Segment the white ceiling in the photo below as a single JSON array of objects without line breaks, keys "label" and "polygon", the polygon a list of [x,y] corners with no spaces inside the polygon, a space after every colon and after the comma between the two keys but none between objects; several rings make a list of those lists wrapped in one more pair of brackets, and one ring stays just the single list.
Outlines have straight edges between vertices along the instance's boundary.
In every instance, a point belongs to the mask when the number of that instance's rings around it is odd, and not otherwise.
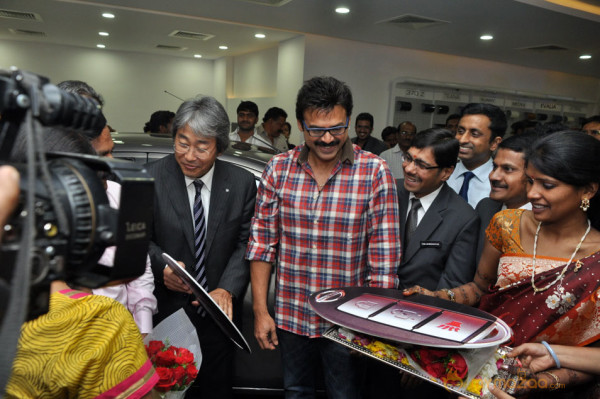
[{"label": "white ceiling", "polygon": [[[483,59],[600,78],[600,0],[559,0],[588,8],[582,11],[557,5],[555,0],[237,0],[0,0],[0,9],[39,14],[40,21],[0,17],[0,40],[24,40],[92,48],[103,42],[108,50],[149,53],[185,57],[201,54],[204,59],[214,59],[225,56],[242,54],[277,45],[281,41],[306,33]],[[385,21],[407,15],[444,21],[439,25],[415,29],[411,26],[401,27]],[[209,40],[195,40],[168,36],[176,30],[195,32],[212,35]],[[525,50],[537,46],[558,46],[563,50]],[[352,10],[343,16],[333,10],[342,4]],[[486,32],[495,36],[493,41],[483,42],[478,37]],[[113,12],[117,17],[111,21],[100,16],[104,12]],[[184,47],[180,50],[158,49],[156,45]],[[592,60],[582,61],[578,56],[585,53],[593,55]],[[266,39],[254,39],[254,33],[265,33]],[[284,3],[278,6],[257,4],[277,1]],[[26,34],[22,31],[43,32],[44,36]],[[98,31],[110,32],[107,38],[98,37]],[[218,45],[227,45],[229,50],[219,50]]]}]

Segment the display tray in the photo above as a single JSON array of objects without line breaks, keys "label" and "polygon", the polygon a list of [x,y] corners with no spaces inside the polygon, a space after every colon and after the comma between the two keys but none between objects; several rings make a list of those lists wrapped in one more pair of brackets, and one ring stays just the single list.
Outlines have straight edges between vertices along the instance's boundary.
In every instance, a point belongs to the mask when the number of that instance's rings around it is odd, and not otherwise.
[{"label": "display tray", "polygon": [[206,311],[209,316],[213,318],[217,324],[221,329],[239,348],[251,353],[251,348],[239,330],[216,303],[201,285],[183,268],[170,255],[163,253],[162,255],[169,268],[190,288],[193,294]]},{"label": "display tray", "polygon": [[510,327],[502,320],[492,315],[472,307],[434,297],[415,294],[405,297],[399,290],[367,287],[345,287],[315,292],[309,298],[309,303],[316,313],[331,323],[345,327],[351,330],[397,342],[442,348],[480,348],[497,346],[509,340],[512,334]]},{"label": "display tray", "polygon": [[515,359],[506,358],[506,354],[512,349],[508,347],[488,347],[476,349],[452,349],[440,350],[435,348],[398,344],[356,332],[337,326],[333,326],[322,335],[329,339],[389,365],[453,392],[472,399],[491,399],[495,398],[487,389],[489,383],[493,382],[496,386],[502,387],[508,392],[514,392],[518,377],[501,368],[501,364],[514,365]]}]

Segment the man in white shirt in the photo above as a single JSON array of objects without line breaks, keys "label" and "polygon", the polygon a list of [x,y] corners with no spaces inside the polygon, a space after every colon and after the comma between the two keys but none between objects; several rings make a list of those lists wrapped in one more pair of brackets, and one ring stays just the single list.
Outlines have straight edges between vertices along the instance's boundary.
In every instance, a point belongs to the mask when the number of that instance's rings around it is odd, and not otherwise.
[{"label": "man in white shirt", "polygon": [[258,120],[259,111],[257,104],[251,101],[242,101],[239,105],[236,111],[237,115],[237,120],[238,128],[229,134],[230,141],[237,141],[260,146],[273,147],[270,142],[256,134],[256,124]]},{"label": "man in white shirt", "polygon": [[500,143],[496,154],[493,160],[493,168],[489,176],[491,188],[488,198],[482,199],[477,205],[475,209],[481,220],[477,256],[478,261],[481,255],[485,241],[485,231],[494,214],[505,209],[531,209],[531,204],[527,198],[527,191],[525,169],[525,155],[537,137],[534,133],[524,133],[520,135],[510,137]]},{"label": "man in white shirt", "polygon": [[284,152],[288,151],[287,141],[283,135],[283,126],[286,122],[287,114],[283,109],[277,107],[273,107],[268,109],[264,116],[262,125],[257,128],[257,136],[263,139],[280,152]]},{"label": "man in white shirt", "polygon": [[492,169],[492,153],[496,150],[504,135],[507,127],[507,121],[504,112],[498,107],[490,104],[478,103],[469,103],[463,109],[456,136],[460,143],[459,158],[460,162],[456,166],[454,172],[448,180],[448,185],[452,188],[474,208],[480,200],[488,196],[491,188],[488,177]]},{"label": "man in white shirt", "polygon": [[403,155],[411,145],[417,130],[416,126],[411,121],[404,121],[398,126],[397,139],[397,144],[390,149],[383,151],[379,156],[386,161],[394,178],[399,179],[404,177],[403,166],[402,168],[403,159]]}]

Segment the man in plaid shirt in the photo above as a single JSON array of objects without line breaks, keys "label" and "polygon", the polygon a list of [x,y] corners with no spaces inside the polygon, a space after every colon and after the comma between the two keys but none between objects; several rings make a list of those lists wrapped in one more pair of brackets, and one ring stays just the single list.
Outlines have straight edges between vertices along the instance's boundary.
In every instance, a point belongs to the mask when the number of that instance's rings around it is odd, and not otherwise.
[{"label": "man in plaid shirt", "polygon": [[[350,399],[359,397],[360,393],[357,359],[345,347],[320,337],[330,325],[314,313],[307,302],[312,292],[334,287],[353,286],[397,287],[396,270],[400,262],[400,245],[398,203],[395,183],[385,162],[373,154],[363,151],[348,140],[348,125],[353,105],[350,89],[343,83],[331,77],[318,77],[307,81],[299,91],[296,106],[296,116],[299,129],[303,131],[305,144],[272,158],[264,171],[259,188],[246,257],[251,261],[251,275],[256,337],[262,349],[273,349],[279,344],[282,352],[284,383],[287,398],[314,397],[316,365],[322,362],[328,397]],[[277,264],[275,321],[267,310],[267,293],[272,264]]]}]

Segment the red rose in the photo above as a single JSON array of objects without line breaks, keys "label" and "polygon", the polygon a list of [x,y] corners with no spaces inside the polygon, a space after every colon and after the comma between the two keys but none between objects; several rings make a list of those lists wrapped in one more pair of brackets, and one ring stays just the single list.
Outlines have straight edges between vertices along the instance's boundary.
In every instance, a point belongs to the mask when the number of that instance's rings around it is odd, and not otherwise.
[{"label": "red rose", "polygon": [[184,348],[176,348],[175,353],[176,359],[175,359],[177,364],[182,365],[192,363],[194,360],[194,355],[188,350]]},{"label": "red rose", "polygon": [[457,376],[463,379],[465,378],[468,372],[468,367],[466,362],[464,358],[459,354],[453,354],[449,362],[448,363],[448,368],[454,369],[457,375]]},{"label": "red rose", "polygon": [[434,362],[436,363],[425,364],[424,369],[427,373],[436,378],[439,379],[446,376],[446,368],[444,364],[440,362]]},{"label": "red rose", "polygon": [[198,373],[198,371],[195,365],[193,364],[189,364],[186,369],[187,377],[187,383],[190,384],[194,381]]},{"label": "red rose", "polygon": [[155,356],[158,352],[162,351],[164,347],[165,347],[163,342],[161,341],[150,341],[148,345],[146,346],[146,350],[149,356],[150,357],[151,357]]},{"label": "red rose", "polygon": [[172,369],[167,368],[163,367],[156,367],[156,371],[159,377],[159,380],[155,386],[158,391],[166,392],[170,390],[175,384],[175,380],[173,378],[173,374]]},{"label": "red rose", "polygon": [[186,376],[186,371],[183,367],[179,366],[178,367],[171,369],[173,373],[173,377],[177,386],[178,384],[179,386],[184,385],[184,379]]},{"label": "red rose", "polygon": [[424,349],[420,349],[418,352],[420,358],[423,363],[427,364],[439,361],[449,355],[447,350]]},{"label": "red rose", "polygon": [[161,366],[166,367],[171,366],[175,364],[175,355],[174,351],[169,348],[170,349],[157,353],[155,360],[155,364],[160,367]]}]

